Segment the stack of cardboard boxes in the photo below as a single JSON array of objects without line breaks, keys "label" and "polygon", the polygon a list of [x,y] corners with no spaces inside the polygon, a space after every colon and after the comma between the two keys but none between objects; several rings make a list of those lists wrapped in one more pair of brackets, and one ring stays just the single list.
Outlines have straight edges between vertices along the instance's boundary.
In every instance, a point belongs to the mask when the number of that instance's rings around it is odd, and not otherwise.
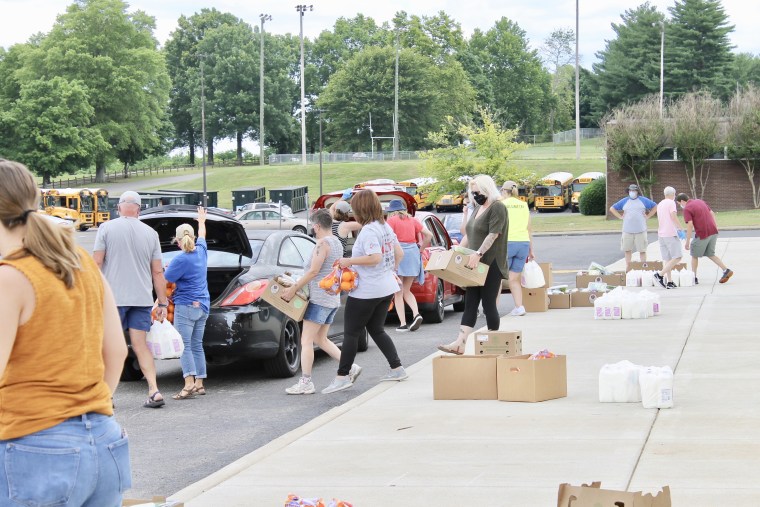
[{"label": "stack of cardboard boxes", "polygon": [[604,292],[594,290],[588,291],[584,291],[581,289],[587,289],[590,283],[603,283],[610,286],[625,286],[625,273],[621,272],[616,272],[604,275],[600,274],[590,274],[587,272],[580,272],[576,277],[576,285],[577,291],[571,294],[572,307],[593,307],[595,299],[603,294]]},{"label": "stack of cardboard boxes", "polygon": [[539,263],[544,275],[545,285],[540,288],[533,288],[529,289],[522,287],[523,305],[527,313],[546,312],[551,308],[550,303],[550,298],[548,292],[548,288],[553,284],[552,263]]}]

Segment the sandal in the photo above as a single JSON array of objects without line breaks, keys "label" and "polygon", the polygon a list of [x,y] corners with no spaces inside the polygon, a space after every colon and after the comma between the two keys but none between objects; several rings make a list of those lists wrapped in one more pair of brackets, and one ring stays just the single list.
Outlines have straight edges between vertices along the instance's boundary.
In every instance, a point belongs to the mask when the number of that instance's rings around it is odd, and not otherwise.
[{"label": "sandal", "polygon": [[206,391],[204,386],[200,386],[200,387],[197,386],[193,388],[193,392],[196,394],[201,395],[206,395]]},{"label": "sandal", "polygon": [[144,402],[143,407],[148,408],[159,408],[165,405],[165,401],[163,397],[160,399],[156,399],[156,396],[161,394],[158,390],[151,395],[150,395],[148,399]]},{"label": "sandal", "polygon": [[440,345],[436,348],[443,352],[456,355],[463,355],[465,347],[465,344],[462,344],[462,345],[454,348],[447,345]]},{"label": "sandal", "polygon": [[180,392],[172,396],[173,400],[179,400],[190,399],[195,397],[195,390],[194,388],[186,389],[188,388],[183,388]]}]

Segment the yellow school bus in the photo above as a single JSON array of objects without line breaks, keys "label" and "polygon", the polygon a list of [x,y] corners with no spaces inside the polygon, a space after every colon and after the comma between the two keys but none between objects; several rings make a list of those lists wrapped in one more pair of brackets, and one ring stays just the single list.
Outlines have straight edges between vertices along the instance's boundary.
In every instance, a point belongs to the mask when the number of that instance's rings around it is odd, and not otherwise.
[{"label": "yellow school bus", "polygon": [[604,176],[604,174],[600,172],[586,172],[573,180],[571,186],[571,210],[574,214],[579,211],[579,201],[581,192],[593,181]]},{"label": "yellow school bus", "polygon": [[107,190],[103,188],[90,188],[89,191],[93,193],[95,208],[94,206],[95,214],[95,225],[98,226],[107,221],[110,220],[110,211],[108,208],[108,200],[109,194]]},{"label": "yellow school bus", "polygon": [[413,196],[417,204],[417,209],[421,210],[428,209],[432,209],[434,203],[429,200],[429,189],[424,187],[434,184],[437,180],[427,177],[422,177],[396,183],[399,185],[404,186],[406,192]]},{"label": "yellow school bus", "polygon": [[535,198],[534,189],[529,185],[518,185],[518,199],[528,204],[529,209],[535,208]]},{"label": "yellow school bus", "polygon": [[45,212],[50,215],[71,221],[81,231],[85,231],[94,225],[94,206],[91,192],[80,189],[50,189],[45,192]]},{"label": "yellow school bus", "polygon": [[567,172],[555,172],[544,177],[535,187],[535,208],[540,212],[547,210],[563,210],[567,208],[570,202],[570,190],[573,177],[571,173]]}]

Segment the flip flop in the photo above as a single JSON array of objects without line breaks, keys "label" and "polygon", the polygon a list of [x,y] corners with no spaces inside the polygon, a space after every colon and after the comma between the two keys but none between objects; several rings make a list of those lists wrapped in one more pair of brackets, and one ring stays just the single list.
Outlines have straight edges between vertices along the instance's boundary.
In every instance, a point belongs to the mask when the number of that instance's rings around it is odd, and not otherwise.
[{"label": "flip flop", "polygon": [[159,408],[165,405],[165,401],[163,398],[158,400],[155,397],[161,393],[158,390],[151,395],[150,395],[148,399],[144,402],[143,407],[150,408]]},{"label": "flip flop", "polygon": [[438,345],[437,349],[443,352],[456,355],[463,355],[463,350],[461,353],[458,348],[451,348],[445,345]]}]

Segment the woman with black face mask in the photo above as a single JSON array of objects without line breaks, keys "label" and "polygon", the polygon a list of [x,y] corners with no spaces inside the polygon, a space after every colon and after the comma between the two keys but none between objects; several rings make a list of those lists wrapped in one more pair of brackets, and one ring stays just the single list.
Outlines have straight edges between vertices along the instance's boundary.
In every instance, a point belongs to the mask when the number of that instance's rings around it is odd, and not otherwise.
[{"label": "woman with black face mask", "polygon": [[466,224],[466,234],[460,245],[477,251],[467,260],[467,266],[474,269],[480,261],[489,266],[485,284],[481,287],[466,287],[465,292],[465,307],[458,335],[455,341],[447,345],[441,345],[437,348],[444,352],[460,355],[464,353],[467,338],[475,326],[478,307],[481,303],[486,317],[488,330],[498,330],[500,321],[496,301],[501,289],[502,279],[508,278],[508,270],[506,265],[508,224],[507,208],[500,203],[500,192],[492,178],[486,175],[478,175],[469,182],[469,200],[475,203],[474,209]]}]

